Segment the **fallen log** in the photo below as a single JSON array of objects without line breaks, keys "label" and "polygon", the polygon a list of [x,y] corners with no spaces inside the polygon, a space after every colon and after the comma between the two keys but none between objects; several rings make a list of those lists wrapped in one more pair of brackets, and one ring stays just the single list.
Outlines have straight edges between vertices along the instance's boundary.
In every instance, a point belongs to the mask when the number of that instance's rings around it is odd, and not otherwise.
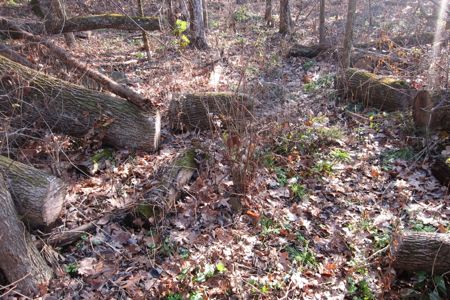
[{"label": "fallen log", "polygon": [[309,46],[298,44],[294,44],[290,49],[287,55],[289,57],[300,57],[313,58],[330,49],[331,49],[331,47],[326,45],[315,45]]},{"label": "fallen log", "polygon": [[[160,128],[160,116],[158,110],[146,115],[136,106],[124,100],[98,92],[67,82],[58,79],[25,67],[10,60],[0,56],[0,90],[4,96],[0,98],[0,108],[9,109],[8,113],[21,112],[27,120],[45,121],[43,125],[57,132],[80,137],[95,129],[104,143],[117,148],[123,148],[138,149],[146,151],[154,151],[158,148]],[[10,99],[14,99],[13,104]]]},{"label": "fallen log", "polygon": [[434,32],[422,32],[424,33],[403,35],[390,38],[388,36],[384,36],[372,42],[356,44],[354,47],[358,48],[362,48],[385,49],[390,49],[397,46],[401,46],[405,47],[410,46],[416,46],[426,44],[432,44],[434,40],[434,36],[435,36]]},{"label": "fallen log", "polygon": [[14,208],[14,203],[7,189],[5,181],[1,173],[0,175],[0,269],[10,283],[14,283],[12,289],[15,287],[25,294],[31,296],[35,295],[39,290],[39,286],[47,284],[53,274],[52,270],[47,264],[33,243],[24,225],[20,222],[18,217]]},{"label": "fallen log", "polygon": [[222,123],[233,124],[237,124],[243,121],[251,115],[250,112],[255,102],[250,96],[243,94],[239,94],[227,92],[220,93],[207,93],[185,94],[178,97],[170,102],[169,109],[169,121],[172,128],[180,131],[195,129],[203,130],[214,129],[214,120],[218,119]]},{"label": "fallen log", "polygon": [[445,130],[450,131],[450,93],[443,91],[431,92],[423,90],[418,92],[413,101],[413,117],[416,128],[422,131]]},{"label": "fallen log", "polygon": [[135,213],[146,218],[147,219],[171,210],[175,205],[181,194],[182,189],[190,180],[197,170],[197,163],[195,159],[195,149],[190,149],[182,152],[176,156],[170,164],[162,168],[158,173],[159,183],[144,195],[144,201],[135,208]]},{"label": "fallen log", "polygon": [[393,267],[398,270],[415,272],[419,271],[423,271],[438,275],[445,273],[450,271],[450,234],[446,233],[406,232],[394,238],[394,240],[391,244],[391,253],[394,258]]},{"label": "fallen log", "polygon": [[344,94],[344,97],[352,101],[360,101],[363,105],[373,107],[381,110],[390,112],[395,111],[402,111],[406,110],[411,106],[413,91],[407,82],[394,78],[377,76],[372,73],[358,69],[348,68],[338,81],[339,88],[343,90]]},{"label": "fallen log", "polygon": [[0,28],[3,25],[9,28],[22,37],[30,41],[42,44],[48,48],[60,59],[65,63],[74,68],[79,70],[85,75],[91,78],[102,85],[106,89],[111,92],[128,100],[141,108],[150,110],[152,108],[152,104],[140,95],[127,87],[116,82],[99,72],[90,68],[73,57],[66,51],[49,40],[44,40],[24,30],[15,24],[4,18],[0,18]]},{"label": "fallen log", "polygon": [[15,51],[11,49],[5,45],[4,44],[0,44],[0,54],[6,57],[11,60],[16,62],[33,69],[36,69],[36,65],[35,65],[28,60],[24,57]]},{"label": "fallen log", "polygon": [[37,227],[48,226],[55,222],[62,210],[66,194],[66,185],[59,179],[38,169],[32,167],[12,160],[4,156],[0,156],[0,170],[8,185],[8,189],[14,200],[18,214],[23,221],[33,227]]}]

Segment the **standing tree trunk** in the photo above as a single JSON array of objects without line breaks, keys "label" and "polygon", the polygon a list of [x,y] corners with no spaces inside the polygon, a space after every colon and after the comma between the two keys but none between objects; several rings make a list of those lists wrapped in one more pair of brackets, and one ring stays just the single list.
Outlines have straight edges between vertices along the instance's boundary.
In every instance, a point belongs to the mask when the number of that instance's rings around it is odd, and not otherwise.
[{"label": "standing tree trunk", "polygon": [[[142,30],[144,48],[146,52],[148,61],[150,61],[151,57],[149,42],[148,36],[145,30]],[[144,0],[138,0],[138,6],[141,18],[145,16],[144,13],[142,1]]]},{"label": "standing tree trunk", "polygon": [[348,4],[347,17],[345,31],[345,35],[343,48],[342,59],[342,63],[341,61],[342,68],[346,69],[350,67],[351,56],[351,52],[353,40],[353,30],[356,7],[357,0],[349,0]]},{"label": "standing tree trunk", "polygon": [[320,8],[319,27],[319,44],[321,45],[325,45],[326,43],[325,23],[325,0],[320,0]]},{"label": "standing tree trunk", "polygon": [[287,35],[291,33],[292,29],[292,22],[290,9],[289,0],[280,0],[280,16],[279,33],[285,35]]},{"label": "standing tree trunk", "polygon": [[17,288],[23,293],[31,296],[37,293],[40,284],[46,284],[51,278],[53,274],[51,270],[35,246],[25,228],[24,224],[20,222],[14,207],[14,203],[7,189],[5,180],[0,173],[0,268],[7,278],[10,283],[16,282]]},{"label": "standing tree trunk", "polygon": [[206,38],[204,21],[203,16],[203,11],[202,0],[190,0],[190,14],[191,14],[190,18],[191,22],[192,38],[192,44],[196,47],[200,49],[206,49],[209,47]]},{"label": "standing tree trunk", "polygon": [[174,10],[172,0],[166,0],[166,5],[167,17],[169,25],[171,29],[175,28],[176,21],[176,17],[174,13]]},{"label": "standing tree trunk", "polygon": [[203,14],[203,19],[205,30],[207,31],[209,26],[208,13],[207,4],[207,0],[202,0]]},{"label": "standing tree trunk", "polygon": [[272,7],[272,0],[266,0],[265,15],[265,19],[267,26],[272,27],[273,25]]}]

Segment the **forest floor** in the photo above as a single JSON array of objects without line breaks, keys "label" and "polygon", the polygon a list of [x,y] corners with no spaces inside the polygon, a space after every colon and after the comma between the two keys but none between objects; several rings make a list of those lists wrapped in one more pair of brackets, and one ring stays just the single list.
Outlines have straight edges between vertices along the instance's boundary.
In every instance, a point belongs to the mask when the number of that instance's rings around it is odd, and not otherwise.
[{"label": "forest floor", "polygon": [[[437,293],[434,278],[422,278],[420,274],[396,274],[390,267],[389,243],[393,234],[401,230],[449,232],[449,193],[430,173],[428,155],[444,151],[450,156],[449,136],[444,132],[426,139],[415,134],[410,113],[387,113],[340,101],[333,84],[337,68],[332,53],[313,59],[285,57],[293,41],[279,36],[274,28],[267,28],[261,18],[264,4],[233,6],[231,14],[220,2],[211,2],[209,40],[211,48],[207,51],[180,47],[175,36],[168,33],[151,34],[151,59],[147,62],[139,33],[95,31],[90,39],[79,40],[75,48],[68,50],[80,59],[107,73],[117,71],[126,74],[130,87],[159,104],[164,115],[170,99],[181,93],[204,91],[241,91],[258,94],[258,103],[252,119],[245,130],[172,134],[165,121],[161,149],[155,154],[112,150],[84,141],[76,141],[50,134],[41,140],[31,141],[17,153],[19,158],[58,172],[68,183],[70,190],[62,222],[53,232],[68,230],[138,203],[146,192],[162,180],[157,172],[183,150],[195,148],[199,167],[193,180],[185,187],[181,198],[172,209],[161,216],[144,220],[138,217],[99,222],[94,233],[85,235],[75,244],[62,248],[45,247],[44,253],[58,273],[48,288],[49,299],[291,299],[394,299],[403,296]],[[294,7],[293,14],[297,24],[295,38],[305,44],[315,43],[315,14],[305,16],[314,6],[305,6],[300,15]],[[408,77],[417,82],[425,82],[423,61],[410,70],[380,68],[379,72]],[[329,27],[329,36],[341,35],[343,15],[337,17]],[[237,179],[231,171],[239,167],[244,176],[239,179],[245,193],[236,194]],[[367,26],[360,24],[357,39],[375,38],[366,32]],[[75,169],[73,164],[91,174],[86,177]],[[384,8],[378,17],[389,13],[389,8]],[[344,11],[341,6],[329,11]],[[389,28],[393,34],[399,28]]]}]

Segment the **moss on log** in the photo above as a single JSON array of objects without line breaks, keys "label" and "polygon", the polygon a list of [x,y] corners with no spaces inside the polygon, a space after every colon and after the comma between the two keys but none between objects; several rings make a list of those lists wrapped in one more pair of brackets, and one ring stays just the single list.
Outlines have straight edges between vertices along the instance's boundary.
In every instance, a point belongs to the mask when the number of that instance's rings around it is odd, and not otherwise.
[{"label": "moss on log", "polygon": [[66,186],[61,180],[47,173],[0,155],[0,171],[4,176],[7,183],[9,191],[13,197],[18,213],[23,221],[33,227],[48,226],[52,224],[59,216],[62,210],[66,193]]},{"label": "moss on log", "polygon": [[158,171],[159,184],[158,184],[144,195],[144,201],[136,208],[136,212],[140,215],[146,218],[154,217],[162,212],[166,212],[173,208],[180,196],[182,187],[187,184],[197,170],[197,163],[195,159],[195,149],[188,149],[178,154],[170,164]]},{"label": "moss on log", "polygon": [[107,29],[130,30],[138,30],[155,31],[160,30],[159,19],[156,17],[133,17],[117,14],[103,14],[99,15],[80,16],[67,19],[58,32],[51,32],[54,33],[59,33],[96,30],[97,29]]},{"label": "moss on log", "polygon": [[444,233],[406,232],[396,237],[391,245],[391,252],[394,257],[394,267],[399,270],[410,271],[412,272],[423,271],[435,274],[442,274],[450,271],[450,234]]},{"label": "moss on log", "polygon": [[345,71],[344,76],[338,79],[340,88],[344,90],[344,96],[351,101],[358,101],[364,104],[362,105],[373,107],[381,110],[390,112],[395,111],[402,111],[406,110],[411,106],[412,100],[412,96],[414,92],[406,82],[395,78],[378,76],[363,70],[350,68]]},{"label": "moss on log", "polygon": [[416,128],[421,131],[445,130],[450,131],[450,94],[445,91],[431,92],[423,90],[418,92],[413,101],[413,117]]},{"label": "moss on log", "polygon": [[254,104],[254,100],[250,96],[243,94],[239,94],[227,92],[221,93],[207,93],[185,94],[180,96],[176,99],[172,100],[169,107],[169,121],[173,129],[180,130],[188,130],[193,129],[206,130],[214,128],[214,123],[215,119],[219,119],[222,123],[233,124],[238,124],[248,118]]},{"label": "moss on log", "polygon": [[0,98],[0,107],[6,109],[8,113],[21,113],[24,118],[37,122],[44,121],[43,125],[54,131],[75,136],[83,136],[90,132],[94,129],[103,142],[117,148],[138,149],[148,151],[154,151],[158,148],[160,127],[160,117],[158,112],[154,111],[146,115],[136,106],[122,99],[91,90],[44,74],[25,67],[10,60],[0,56],[0,73],[1,83],[0,90],[5,96]]},{"label": "moss on log", "polygon": [[7,186],[2,174],[0,174],[0,268],[2,272],[7,278],[10,283],[14,283],[21,292],[29,296],[32,296],[38,293],[40,284],[46,285],[53,275],[52,271],[47,265],[44,259],[36,248],[24,226],[19,220],[14,207],[14,203],[7,189]]}]

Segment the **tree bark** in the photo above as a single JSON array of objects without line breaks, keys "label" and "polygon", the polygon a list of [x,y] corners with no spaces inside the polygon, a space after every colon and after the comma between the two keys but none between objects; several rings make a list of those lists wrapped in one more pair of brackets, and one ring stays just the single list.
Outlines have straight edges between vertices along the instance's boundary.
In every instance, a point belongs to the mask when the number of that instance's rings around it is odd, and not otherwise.
[{"label": "tree bark", "polygon": [[349,0],[348,5],[346,25],[345,30],[345,34],[343,47],[342,60],[341,64],[343,69],[346,69],[350,67],[351,55],[352,46],[353,42],[353,29],[356,9],[356,5],[357,1],[355,0]]},{"label": "tree bark", "polygon": [[272,0],[266,0],[265,13],[264,19],[265,19],[267,26],[272,27],[273,25],[272,7]]},{"label": "tree bark", "polygon": [[394,257],[394,267],[399,270],[409,271],[413,272],[422,271],[429,272],[433,274],[439,275],[450,271],[450,234],[444,233],[405,232],[400,236],[396,237],[391,247],[391,252]]},{"label": "tree bark", "polygon": [[66,186],[61,180],[47,173],[0,155],[0,170],[8,184],[8,188],[13,198],[19,215],[26,223],[33,227],[46,227],[54,223],[61,213],[64,203],[66,192]]},{"label": "tree bark", "polygon": [[174,9],[173,5],[172,0],[167,0],[165,1],[166,3],[167,17],[169,25],[171,29],[175,28],[176,20],[177,19],[174,13]]},{"label": "tree bark", "polygon": [[320,7],[319,26],[319,44],[321,45],[325,45],[326,43],[325,24],[325,0],[320,0]]},{"label": "tree bark", "polygon": [[207,4],[207,0],[202,0],[203,16],[204,27],[207,32],[209,26],[208,13]]},{"label": "tree bark", "polygon": [[443,159],[436,159],[431,166],[431,171],[434,177],[436,177],[442,185],[448,187],[446,188],[450,189],[450,165]]},{"label": "tree bark", "polygon": [[450,93],[447,91],[434,91],[436,92],[422,90],[418,92],[413,101],[413,117],[416,128],[422,131],[445,130],[450,131]]},{"label": "tree bark", "polygon": [[363,105],[373,107],[385,111],[404,111],[411,107],[414,90],[404,81],[393,78],[377,76],[369,72],[362,70],[349,68],[345,72],[344,77],[338,79],[339,88],[344,90],[344,96],[349,99],[358,101],[363,103]]},{"label": "tree bark", "polygon": [[191,23],[192,36],[191,40],[192,44],[199,49],[205,49],[209,48],[206,38],[204,21],[203,20],[203,11],[202,0],[190,0],[190,9],[191,17],[190,15]]},{"label": "tree bark", "polygon": [[39,285],[48,283],[53,274],[51,269],[48,267],[43,258],[32,242],[30,237],[23,224],[19,220],[14,207],[14,203],[6,187],[6,182],[0,173],[0,253],[1,257],[0,262],[0,268],[7,278],[10,283],[16,282],[17,288],[21,290],[24,294],[31,296],[37,294]]},{"label": "tree bark", "polygon": [[173,130],[193,130],[191,129],[207,130],[215,128],[214,119],[219,119],[223,122],[228,123],[234,122],[237,124],[243,121],[250,116],[250,112],[255,101],[250,97],[244,94],[226,93],[199,93],[197,94],[188,94],[182,95],[178,98],[171,101],[169,108],[169,122]]},{"label": "tree bark", "polygon": [[279,33],[285,35],[287,35],[291,33],[292,29],[292,24],[291,13],[290,9],[289,0],[280,0],[280,16]]},{"label": "tree bark", "polygon": [[323,52],[328,50],[332,47],[326,46],[328,45],[323,44],[308,46],[303,45],[299,44],[294,44],[289,50],[288,54],[286,55],[289,57],[300,57],[313,58],[319,55]]},{"label": "tree bark", "polygon": [[27,59],[15,51],[11,49],[5,45],[4,44],[0,44],[0,55],[2,55],[6,57],[11,60],[26,66],[33,69],[36,69],[36,66]]},{"label": "tree bark", "polygon": [[[147,56],[147,60],[150,61],[151,59],[150,47],[149,42],[148,36],[145,30],[142,30],[142,32],[144,48],[146,52]],[[143,3],[141,2],[144,0],[138,0],[138,6],[141,18],[142,17],[144,17]]]},{"label": "tree bark", "polygon": [[[158,148],[160,127],[160,117],[157,111],[146,115],[136,106],[124,100],[69,83],[25,67],[0,56],[0,76],[3,84],[0,88],[5,96],[0,99],[0,104],[12,110],[16,105],[19,112],[25,114],[27,119],[42,120],[46,121],[44,125],[55,131],[75,136],[83,136],[94,130],[105,143],[117,148],[141,149],[147,151],[154,151]],[[9,100],[14,99],[14,106]]]}]

